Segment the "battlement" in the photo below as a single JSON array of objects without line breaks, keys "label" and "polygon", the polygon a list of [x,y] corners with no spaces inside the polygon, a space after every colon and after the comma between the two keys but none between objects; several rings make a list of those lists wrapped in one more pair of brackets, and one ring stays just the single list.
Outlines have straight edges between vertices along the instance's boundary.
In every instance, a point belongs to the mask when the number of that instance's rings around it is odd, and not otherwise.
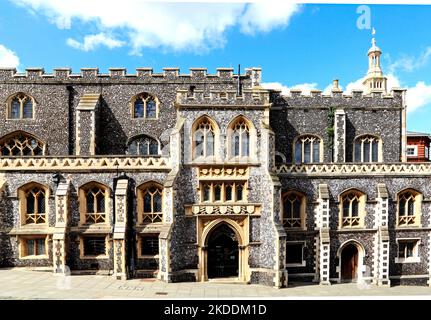
[{"label": "battlement", "polygon": [[360,107],[402,107],[406,89],[402,88],[392,88],[388,94],[381,90],[372,90],[370,93],[366,94],[361,90],[352,90],[351,94],[345,94],[341,89],[332,90],[330,94],[323,94],[321,90],[311,90],[309,95],[303,95],[301,89],[294,89],[290,90],[288,95],[282,95],[280,90],[270,90],[271,101],[275,107],[287,106],[288,107],[327,107],[331,106]]},{"label": "battlement", "polygon": [[258,88],[252,89],[243,89],[240,94],[235,90],[209,90],[209,92],[204,92],[204,90],[195,90],[191,92],[187,90],[177,90],[176,103],[177,107],[201,107],[207,105],[225,107],[233,106],[261,107],[269,106],[269,92],[266,90]]},{"label": "battlement", "polygon": [[[238,77],[233,68],[216,68],[216,74],[208,74],[206,68],[189,68],[189,74],[180,74],[180,68],[163,68],[163,73],[154,73],[152,68],[136,68],[135,74],[128,74],[126,68],[110,68],[108,74],[100,73],[98,68],[81,68],[80,73],[72,73],[72,69],[68,68],[55,68],[53,73],[45,73],[44,68],[27,68],[24,73],[17,73],[16,68],[0,68],[0,81],[9,81],[13,82],[26,81],[48,82],[52,80],[56,82],[61,81],[68,82],[91,81],[106,82],[113,81],[180,81],[184,82],[188,80],[193,81],[237,81]],[[239,75],[243,79],[252,80],[256,86],[258,84],[257,80],[261,79],[261,68],[246,68],[244,74]]]}]

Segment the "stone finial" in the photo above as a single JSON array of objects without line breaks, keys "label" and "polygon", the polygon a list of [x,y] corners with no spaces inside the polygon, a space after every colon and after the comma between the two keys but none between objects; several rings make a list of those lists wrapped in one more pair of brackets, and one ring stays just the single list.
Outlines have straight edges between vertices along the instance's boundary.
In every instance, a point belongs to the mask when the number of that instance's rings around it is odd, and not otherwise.
[{"label": "stone finial", "polygon": [[338,79],[334,79],[333,82],[333,90],[339,90],[339,81]]}]

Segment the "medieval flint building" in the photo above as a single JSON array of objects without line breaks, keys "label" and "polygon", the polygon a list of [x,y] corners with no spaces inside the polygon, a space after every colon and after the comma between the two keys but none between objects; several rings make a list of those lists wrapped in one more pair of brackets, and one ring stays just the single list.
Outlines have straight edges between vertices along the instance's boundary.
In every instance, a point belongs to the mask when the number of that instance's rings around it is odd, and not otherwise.
[{"label": "medieval flint building", "polygon": [[431,163],[406,163],[406,118],[405,89],[388,88],[380,66],[381,50],[374,43],[368,52],[369,68],[365,83],[366,91],[355,90],[349,95],[343,94],[336,80],[329,96],[315,89],[308,95],[292,89],[289,95],[262,88],[260,68],[246,69],[245,74],[235,75],[230,68],[217,69],[217,74],[211,75],[201,68],[190,69],[190,74],[180,74],[178,68],[166,68],[160,75],[147,68],[138,68],[135,74],[126,74],[126,69],[110,69],[109,74],[99,74],[98,69],[86,68],[76,75],[69,69],[55,69],[51,75],[38,68],[28,69],[22,74],[13,69],[0,69],[0,267],[28,267],[49,269],[56,273],[95,273],[111,275],[117,278],[154,277],[167,282],[225,280],[284,287],[290,281],[311,281],[323,284],[367,280],[379,285],[400,284],[428,284],[431,274],[431,189],[430,185]]}]

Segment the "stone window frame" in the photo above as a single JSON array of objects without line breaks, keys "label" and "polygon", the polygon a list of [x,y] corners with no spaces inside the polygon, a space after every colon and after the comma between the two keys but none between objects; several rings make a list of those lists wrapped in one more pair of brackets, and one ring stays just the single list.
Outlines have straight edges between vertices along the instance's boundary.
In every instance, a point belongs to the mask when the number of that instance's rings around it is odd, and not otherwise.
[{"label": "stone window frame", "polygon": [[[78,190],[79,198],[79,205],[80,219],[79,224],[80,226],[99,225],[108,225],[109,223],[110,202],[111,194],[111,189],[104,184],[96,181],[91,181],[80,186]],[[98,188],[104,191],[104,212],[100,212],[88,213],[87,210],[87,194],[89,190],[94,188]],[[87,222],[87,216],[95,216],[92,218],[99,219],[102,215],[104,221],[100,222]]]},{"label": "stone window frame", "polygon": [[[164,211],[164,189],[163,185],[155,181],[148,181],[143,183],[136,188],[137,200],[137,220],[138,225],[155,224],[159,224],[163,223],[165,218]],[[160,212],[155,212],[152,208],[152,213],[144,213],[144,194],[151,188],[155,188],[160,190],[161,196],[161,201],[162,207]],[[150,220],[149,222],[144,221],[146,217],[143,216],[147,216]],[[153,196],[152,201],[153,203]]]},{"label": "stone window frame", "polygon": [[[250,162],[256,160],[257,140],[257,136],[256,129],[253,123],[248,118],[243,115],[238,115],[233,119],[231,120],[227,127],[227,137],[226,142],[227,150],[226,154],[229,161],[240,162]],[[243,121],[247,128],[248,132],[248,155],[242,155],[242,148],[240,145],[240,155],[233,155],[232,151],[233,147],[233,135],[235,131],[235,126],[236,126]]]},{"label": "stone window frame", "polygon": [[[141,259],[156,259],[160,258],[160,248],[161,250],[159,234],[160,233],[154,232],[151,233],[147,233],[139,234],[137,236],[137,244],[138,258]],[[159,253],[155,255],[142,255],[142,251],[143,239],[144,238],[147,237],[157,237],[159,242],[158,246],[159,248]]]},{"label": "stone window frame", "polygon": [[[220,129],[218,123],[211,117],[207,115],[202,115],[194,121],[191,130],[191,147],[192,145],[191,152],[191,157],[192,161],[198,162],[205,161],[212,161],[214,162],[219,160],[220,140]],[[206,144],[204,143],[204,156],[196,156],[196,140],[195,136],[199,129],[198,127],[205,121],[211,125],[214,137],[213,150],[213,155],[206,156]]]},{"label": "stone window frame", "polygon": [[[49,257],[48,249],[49,239],[48,235],[42,234],[40,235],[20,235],[19,238],[18,248],[19,252],[18,255],[20,260],[31,260],[44,259],[48,259]],[[44,240],[44,247],[45,251],[44,254],[34,255],[28,255],[28,246],[27,242],[30,240],[40,240],[40,239]],[[36,241],[34,244],[35,248],[37,247]]]},{"label": "stone window frame", "polygon": [[[398,238],[396,239],[397,249],[397,254],[395,258],[395,263],[401,264],[408,263],[419,263],[421,262],[421,258],[419,254],[419,247],[421,244],[421,238]],[[400,257],[399,254],[399,250],[400,242],[410,242],[410,243],[414,242],[413,248],[412,251],[412,257]]]},{"label": "stone window frame", "polygon": [[[377,135],[373,134],[366,133],[366,134],[357,135],[354,139],[353,144],[353,162],[360,163],[379,163],[383,162],[383,141],[381,137]],[[377,140],[377,161],[373,161],[372,162],[373,156],[373,151],[372,144],[370,147],[369,159],[367,159],[372,161],[365,161],[364,160],[364,141],[366,140]],[[356,157],[356,153],[357,143],[358,140],[361,140],[361,150],[360,161],[357,161]]]},{"label": "stone window frame", "polygon": [[[79,235],[79,258],[82,260],[100,260],[109,259],[110,243],[110,239],[108,234],[87,234],[83,235]],[[84,242],[86,238],[104,238],[105,240],[105,253],[100,255],[86,255],[85,253],[84,246]]]},{"label": "stone window frame", "polygon": [[[146,134],[138,134],[128,139],[126,144],[127,148],[126,151],[129,156],[149,157],[155,156],[159,156],[161,152],[161,145],[160,141],[156,138],[150,135]],[[135,141],[141,139],[148,139],[149,143],[151,143],[151,139],[157,143],[157,153],[155,154],[150,154],[145,155],[141,154],[131,154],[129,150],[130,145]],[[148,144],[148,151],[150,152],[150,147]]]},{"label": "stone window frame", "polygon": [[[416,145],[407,145],[406,148],[406,156],[409,157],[417,157],[418,155],[418,146]],[[413,149],[413,154],[410,154],[408,153],[409,149]]]},{"label": "stone window frame", "polygon": [[[49,187],[43,184],[33,181],[25,184],[19,187],[17,191],[18,195],[19,203],[19,208],[20,224],[22,227],[27,226],[41,226],[39,227],[47,226],[49,222],[49,203],[50,191]],[[29,218],[29,214],[27,211],[27,196],[32,190],[37,188],[42,189],[45,194],[45,212],[43,218],[44,222],[38,223],[28,223],[27,221]],[[37,204],[35,207],[35,211],[33,214],[37,220],[39,214],[37,208]]]},{"label": "stone window frame", "polygon": [[[397,193],[397,208],[396,225],[398,228],[421,227],[422,205],[423,197],[422,193],[412,188],[406,188]],[[409,205],[405,206],[404,208],[406,215],[400,215],[400,198],[403,197],[409,203],[413,199],[413,207],[409,207]],[[413,215],[408,214],[410,209],[408,208],[413,208]],[[409,196],[405,195],[408,194]]]},{"label": "stone window frame", "polygon": [[[248,195],[248,181],[233,181],[200,181],[198,190],[199,196],[199,202],[207,204],[226,204],[247,203]],[[237,186],[242,185],[242,199],[238,201],[237,190]],[[209,200],[204,200],[205,186],[209,186]],[[229,185],[231,188],[231,200],[227,200],[226,195],[226,190]],[[216,187],[220,185],[220,200],[216,200]]]},{"label": "stone window frame", "polygon": [[[9,96],[6,101],[7,108],[6,119],[9,120],[15,121],[30,120],[34,120],[35,118],[35,111],[37,103],[33,96],[29,95],[28,93],[22,92],[18,92]],[[20,102],[20,107],[19,118],[13,118],[11,117],[12,111],[12,103],[13,101],[17,96]],[[32,116],[29,118],[24,118],[24,104],[25,100],[31,100],[32,104]]]},{"label": "stone window frame", "polygon": [[[283,226],[285,229],[294,230],[305,230],[306,228],[306,198],[305,194],[296,190],[290,189],[282,193],[281,200],[281,219]],[[289,221],[286,220],[290,219],[284,216],[285,206],[285,199],[291,195],[294,194],[295,196],[300,198],[300,215],[299,220],[300,226],[294,227],[288,227]],[[298,218],[290,218],[291,220],[294,219],[297,221],[291,221],[296,224],[297,224],[298,220]]]},{"label": "stone window frame", "polygon": [[[46,144],[43,140],[32,134],[21,130],[17,130],[7,134],[0,138],[0,157],[32,157],[45,156],[47,149]],[[28,140],[32,139],[36,141],[38,145],[36,146],[42,149],[42,155],[26,155],[22,154],[16,155],[3,155],[3,149],[2,145],[5,144],[11,140],[16,140],[21,136],[26,138]],[[32,150],[33,154],[36,147],[33,147],[28,144],[23,145],[20,143],[18,143],[22,146],[18,146],[16,141],[15,143],[16,147],[22,152],[27,147]]]},{"label": "stone window frame", "polygon": [[[306,265],[306,261],[304,258],[304,249],[306,246],[306,241],[302,240],[300,241],[286,241],[286,267],[305,267]],[[288,263],[287,260],[287,252],[289,244],[295,244],[293,245],[301,244],[302,246],[302,262],[300,263]]]},{"label": "stone window frame", "polygon": [[[130,102],[130,106],[132,119],[137,120],[158,120],[159,118],[160,112],[160,108],[161,104],[160,101],[156,95],[148,92],[140,92],[131,98]],[[148,118],[147,115],[147,106],[146,101],[150,98],[154,99],[154,100],[156,104],[156,117],[152,118]],[[143,117],[137,117],[135,114],[135,102],[139,99],[143,99],[144,105],[144,113]]]},{"label": "stone window frame", "polygon": [[[365,224],[366,208],[367,195],[362,191],[356,188],[350,188],[345,190],[339,194],[339,206],[338,210],[339,212],[338,217],[339,215],[338,229],[353,229],[364,228]],[[352,197],[349,204],[349,216],[344,217],[344,200],[348,197]],[[358,215],[353,217],[353,200],[357,200],[358,204]]]},{"label": "stone window frame", "polygon": [[[299,165],[306,164],[311,164],[322,163],[324,160],[324,148],[323,139],[319,136],[315,134],[312,134],[307,133],[296,136],[293,140],[292,153],[293,157],[292,158],[292,162]],[[306,141],[307,140],[311,140],[312,145],[310,148],[310,156],[311,162],[304,162],[304,141]],[[298,141],[298,140],[302,139],[301,156],[301,161],[299,162],[296,161],[296,145]],[[314,142],[316,139],[319,140],[319,158],[318,162],[314,162],[313,157],[314,159]]]}]

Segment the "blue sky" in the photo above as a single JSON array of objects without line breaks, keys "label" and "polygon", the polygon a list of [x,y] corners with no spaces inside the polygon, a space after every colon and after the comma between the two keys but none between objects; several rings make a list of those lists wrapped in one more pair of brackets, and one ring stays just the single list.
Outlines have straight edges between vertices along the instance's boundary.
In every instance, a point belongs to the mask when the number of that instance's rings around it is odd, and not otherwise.
[{"label": "blue sky", "polygon": [[[28,67],[42,66],[48,72],[57,67],[70,67],[78,74],[80,67],[98,67],[101,72],[107,72],[109,67],[124,67],[132,74],[136,67],[152,67],[155,72],[161,72],[163,67],[179,67],[183,73],[188,73],[188,67],[206,67],[211,74],[218,67],[236,67],[240,63],[242,67],[262,67],[264,82],[284,89],[296,87],[305,89],[318,88],[324,90],[335,78],[339,79],[342,87],[347,89],[364,76],[367,70],[367,51],[371,43],[371,30],[357,28],[357,5],[332,5],[318,4],[298,5],[264,2],[251,4],[237,3],[216,4],[212,3],[142,3],[131,0],[121,0],[122,6],[100,0],[37,0],[2,0],[0,6],[0,66],[15,66],[21,71]],[[408,88],[408,130],[431,132],[429,121],[431,114],[431,6],[383,5],[370,5],[371,25],[377,29],[377,44],[383,51],[382,67],[391,84]]]}]

